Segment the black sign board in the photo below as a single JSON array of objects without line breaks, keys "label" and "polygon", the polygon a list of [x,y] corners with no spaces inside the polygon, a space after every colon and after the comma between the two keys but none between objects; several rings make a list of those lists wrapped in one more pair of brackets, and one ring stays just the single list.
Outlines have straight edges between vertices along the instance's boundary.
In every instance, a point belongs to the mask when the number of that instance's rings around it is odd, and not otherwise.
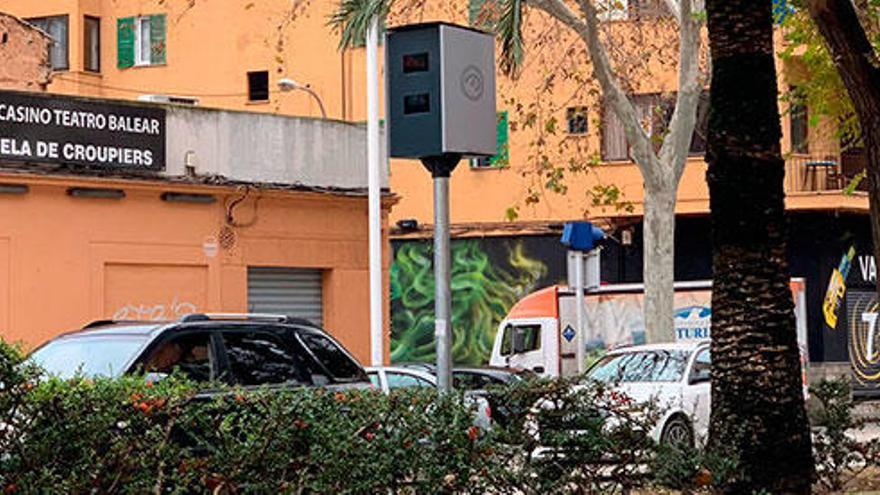
[{"label": "black sign board", "polygon": [[0,161],[12,160],[34,163],[66,164],[87,167],[135,170],[163,170],[165,166],[166,135],[166,109],[85,100],[59,96],[49,96],[11,92],[0,92]]}]

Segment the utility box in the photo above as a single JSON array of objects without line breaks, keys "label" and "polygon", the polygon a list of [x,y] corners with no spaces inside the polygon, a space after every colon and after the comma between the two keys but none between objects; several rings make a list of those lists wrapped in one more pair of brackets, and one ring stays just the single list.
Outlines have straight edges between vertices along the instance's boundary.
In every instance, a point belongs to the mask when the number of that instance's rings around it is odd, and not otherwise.
[{"label": "utility box", "polygon": [[494,41],[492,36],[481,31],[441,22],[402,26],[388,31],[386,42],[387,111],[389,130],[389,155],[398,158],[420,158],[456,154],[466,157],[492,156],[496,154],[497,128]]}]

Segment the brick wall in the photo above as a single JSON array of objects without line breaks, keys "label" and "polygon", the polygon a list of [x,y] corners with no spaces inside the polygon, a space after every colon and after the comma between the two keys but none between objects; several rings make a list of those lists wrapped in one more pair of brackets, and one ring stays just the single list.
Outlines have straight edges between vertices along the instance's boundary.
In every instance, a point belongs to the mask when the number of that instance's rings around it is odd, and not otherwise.
[{"label": "brick wall", "polygon": [[49,48],[51,40],[45,33],[13,16],[0,12],[0,89],[8,89],[38,91],[43,91],[48,83],[51,71],[49,61]]}]

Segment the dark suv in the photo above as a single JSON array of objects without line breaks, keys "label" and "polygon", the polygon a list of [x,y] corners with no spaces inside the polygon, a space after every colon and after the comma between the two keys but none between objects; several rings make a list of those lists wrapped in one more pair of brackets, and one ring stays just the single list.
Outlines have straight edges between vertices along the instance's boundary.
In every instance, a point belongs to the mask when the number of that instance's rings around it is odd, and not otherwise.
[{"label": "dark suv", "polygon": [[144,373],[157,380],[177,370],[197,382],[216,382],[244,386],[315,386],[336,388],[369,387],[370,382],[362,367],[341,345],[323,331],[306,320],[275,315],[227,315],[193,314],[171,323],[141,322],[96,321],[77,331],[62,335],[48,342],[32,353],[31,359],[45,369],[49,374],[65,378],[80,374],[84,376],[118,376],[129,373]]}]

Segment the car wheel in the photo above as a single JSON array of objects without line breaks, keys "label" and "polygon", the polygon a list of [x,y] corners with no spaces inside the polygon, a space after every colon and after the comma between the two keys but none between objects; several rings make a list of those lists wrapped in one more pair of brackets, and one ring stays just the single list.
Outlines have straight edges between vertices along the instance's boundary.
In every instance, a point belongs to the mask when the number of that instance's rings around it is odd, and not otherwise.
[{"label": "car wheel", "polygon": [[688,420],[682,416],[676,415],[669,419],[663,429],[660,440],[661,445],[672,447],[682,447],[687,448],[693,446],[693,430]]}]

